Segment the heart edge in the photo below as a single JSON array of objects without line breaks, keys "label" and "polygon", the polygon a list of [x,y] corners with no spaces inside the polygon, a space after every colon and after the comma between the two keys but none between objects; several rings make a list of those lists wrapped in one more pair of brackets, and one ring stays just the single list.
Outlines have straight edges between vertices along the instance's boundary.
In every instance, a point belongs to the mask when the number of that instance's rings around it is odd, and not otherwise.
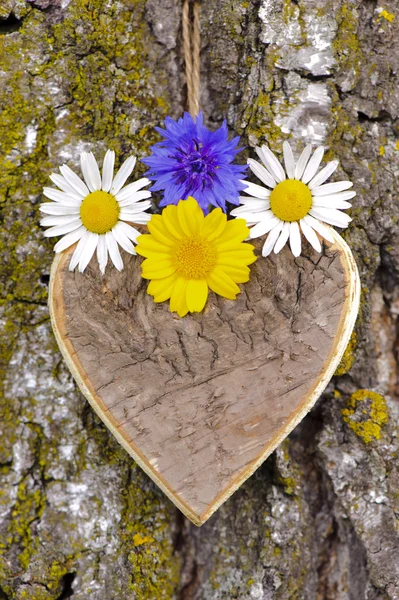
[{"label": "heart edge", "polygon": [[[332,348],[325,362],[326,368],[324,368],[313,389],[302,402],[300,408],[287,422],[285,426],[263,449],[260,455],[244,468],[226,488],[219,493],[203,513],[199,514],[192,510],[189,505],[179,498],[176,493],[146,459],[136,446],[133,441],[128,441],[112,422],[113,418],[108,417],[109,412],[101,399],[86,382],[91,383],[80,361],[74,362],[73,357],[76,353],[68,337],[62,335],[56,314],[57,296],[62,298],[62,280],[60,289],[54,290],[57,272],[62,271],[65,262],[72,251],[73,247],[56,255],[51,266],[48,304],[51,323],[58,346],[65,361],[80,390],[96,413],[120,444],[179,510],[196,526],[202,526],[262,464],[303,419],[312,408],[330,381],[347,347],[357,318],[360,302],[360,279],[358,269],[352,253],[345,241],[334,229],[330,228],[334,241],[329,247],[337,246],[341,257],[346,259],[341,261],[347,280],[348,289],[341,315],[341,322],[336,334],[337,342]],[[61,320],[65,324],[65,303],[61,301]],[[68,352],[67,345],[71,345],[72,353]],[[106,409],[101,409],[101,403]]]}]

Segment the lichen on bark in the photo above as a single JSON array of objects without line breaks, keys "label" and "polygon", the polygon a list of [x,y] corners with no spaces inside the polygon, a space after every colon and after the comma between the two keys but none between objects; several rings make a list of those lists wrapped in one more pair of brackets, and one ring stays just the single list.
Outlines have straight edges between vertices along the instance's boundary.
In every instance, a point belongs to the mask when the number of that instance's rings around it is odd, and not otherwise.
[{"label": "lichen on bark", "polygon": [[[399,304],[399,230],[397,210],[399,158],[399,99],[397,73],[399,54],[399,15],[394,1],[327,0],[290,2],[283,0],[201,0],[202,107],[211,128],[227,118],[231,130],[243,135],[247,155],[254,144],[269,143],[276,152],[289,137],[298,152],[304,142],[326,143],[328,156],[341,159],[337,178],[354,180],[357,193],[351,213],[353,221],[344,235],[355,255],[363,284],[361,308],[356,329],[355,361],[348,361],[311,413],[276,452],[201,529],[194,529],[171,505],[123,451],[80,397],[59,355],[51,333],[46,302],[52,247],[39,230],[38,204],[49,174],[63,161],[76,168],[80,150],[93,150],[99,159],[108,145],[124,157],[132,151],[141,158],[156,139],[153,130],[168,112],[176,118],[184,108],[185,94],[180,28],[181,2],[177,0],[123,0],[5,0],[0,6],[0,237],[1,383],[0,406],[0,597],[11,599],[103,598],[288,599],[393,600],[399,597],[397,513],[398,505],[397,317]],[[359,389],[382,395],[389,409],[389,422],[378,423],[381,432],[367,443],[344,418],[359,425],[363,414],[361,402],[348,406]],[[366,402],[367,419],[373,419],[372,407]]]}]

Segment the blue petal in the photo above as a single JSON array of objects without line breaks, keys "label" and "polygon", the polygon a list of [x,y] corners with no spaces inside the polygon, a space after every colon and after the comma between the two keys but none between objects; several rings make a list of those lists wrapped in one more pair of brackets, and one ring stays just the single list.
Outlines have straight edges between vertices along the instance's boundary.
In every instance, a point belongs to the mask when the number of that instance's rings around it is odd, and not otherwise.
[{"label": "blue petal", "polygon": [[209,211],[209,205],[219,206],[226,212],[226,203],[239,204],[239,192],[246,188],[240,180],[246,177],[247,165],[232,164],[237,154],[243,150],[238,147],[240,138],[237,136],[228,141],[228,130],[226,121],[215,131],[211,131],[205,126],[202,111],[195,119],[187,112],[176,121],[170,117],[166,117],[163,128],[155,128],[164,139],[151,147],[152,155],[143,159],[143,163],[149,168],[146,175],[153,183],[151,190],[165,192],[160,205],[175,204],[181,199],[190,195],[196,198],[205,214]]}]

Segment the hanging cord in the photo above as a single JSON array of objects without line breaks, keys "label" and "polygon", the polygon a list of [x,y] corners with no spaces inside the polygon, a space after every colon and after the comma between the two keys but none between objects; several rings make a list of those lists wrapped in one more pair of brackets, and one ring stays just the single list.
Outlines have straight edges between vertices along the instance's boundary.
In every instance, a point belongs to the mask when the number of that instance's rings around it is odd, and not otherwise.
[{"label": "hanging cord", "polygon": [[[186,74],[188,94],[188,108],[191,115],[196,116],[200,110],[200,38],[199,15],[199,6],[198,2],[191,3],[190,0],[185,0],[182,13],[183,37]],[[190,16],[190,3],[193,4],[193,23],[191,23]]]}]

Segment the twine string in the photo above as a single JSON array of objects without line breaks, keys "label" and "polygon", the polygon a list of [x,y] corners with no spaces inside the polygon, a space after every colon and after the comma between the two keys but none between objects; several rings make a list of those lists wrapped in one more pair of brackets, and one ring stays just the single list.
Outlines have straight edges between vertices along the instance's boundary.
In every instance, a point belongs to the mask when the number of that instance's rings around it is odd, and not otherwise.
[{"label": "twine string", "polygon": [[[199,6],[198,2],[191,3],[190,0],[185,0],[183,5],[182,18],[183,40],[187,86],[188,106],[188,110],[192,116],[196,116],[200,110],[200,37],[199,14]],[[190,14],[190,4],[193,4],[193,20],[191,23]]]}]

